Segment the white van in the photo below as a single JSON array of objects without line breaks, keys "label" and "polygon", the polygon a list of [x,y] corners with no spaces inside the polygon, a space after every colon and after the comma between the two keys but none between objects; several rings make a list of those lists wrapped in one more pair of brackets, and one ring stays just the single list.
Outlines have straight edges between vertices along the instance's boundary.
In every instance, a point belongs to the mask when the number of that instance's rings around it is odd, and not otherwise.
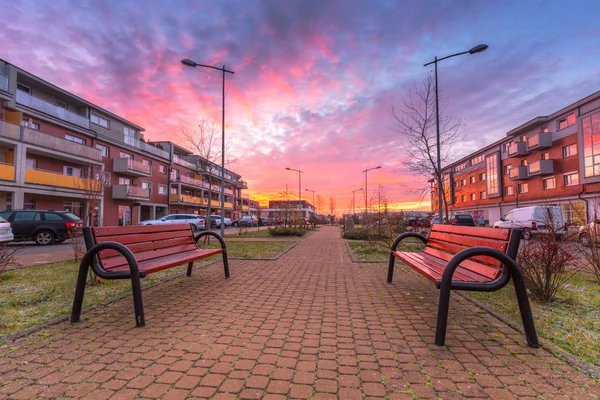
[{"label": "white van", "polygon": [[550,224],[554,225],[554,231],[559,234],[564,234],[567,232],[566,225],[566,219],[560,206],[531,206],[529,207],[516,208],[510,211],[501,218],[501,220],[494,223],[494,228],[519,228],[523,229],[522,238],[527,240],[531,238],[531,235],[537,232],[547,232]]}]

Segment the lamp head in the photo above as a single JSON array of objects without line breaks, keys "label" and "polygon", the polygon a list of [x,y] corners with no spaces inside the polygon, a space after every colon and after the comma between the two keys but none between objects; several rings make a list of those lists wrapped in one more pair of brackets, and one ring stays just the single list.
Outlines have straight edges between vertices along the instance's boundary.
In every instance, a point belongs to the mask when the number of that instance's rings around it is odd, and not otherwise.
[{"label": "lamp head", "polygon": [[383,167],[380,166],[378,166],[374,169],[379,169]]},{"label": "lamp head", "polygon": [[469,54],[473,54],[485,51],[489,46],[485,44],[481,44],[474,47],[469,50]]},{"label": "lamp head", "polygon": [[291,170],[292,169],[288,167],[284,168],[287,170]]},{"label": "lamp head", "polygon": [[196,67],[197,63],[189,59],[185,59],[181,60],[181,63],[187,66],[194,67]]}]

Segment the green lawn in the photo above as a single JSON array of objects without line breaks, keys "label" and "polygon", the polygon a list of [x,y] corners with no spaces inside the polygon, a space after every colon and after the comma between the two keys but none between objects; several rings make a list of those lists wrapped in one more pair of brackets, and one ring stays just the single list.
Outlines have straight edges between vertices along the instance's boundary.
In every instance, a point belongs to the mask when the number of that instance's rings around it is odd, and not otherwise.
[{"label": "green lawn", "polygon": [[261,227],[259,231],[256,227],[250,228],[242,228],[232,227],[227,230],[224,237],[227,238],[268,238],[273,237],[269,233],[267,227]]},{"label": "green lawn", "polygon": [[[366,241],[350,241],[348,243],[355,256],[357,261],[389,261],[390,249],[382,246],[373,245]],[[409,242],[405,241],[397,247],[399,251],[420,251],[424,246],[419,242]]]},{"label": "green lawn", "polygon": [[[8,271],[3,273],[0,282],[0,337],[16,333],[59,317],[69,316],[72,303],[78,267],[74,261]],[[241,258],[272,258],[294,244],[293,242],[231,242],[227,244],[229,257]],[[100,284],[87,287],[84,299],[84,307],[106,302],[131,293],[131,285],[129,280],[107,280]],[[186,264],[152,274],[141,280],[144,287],[184,274],[186,270]],[[217,256],[195,262],[195,268],[202,267],[221,258]],[[217,241],[212,241],[211,247],[217,245]]]},{"label": "green lawn", "polygon": [[[594,278],[592,274],[578,273],[558,292],[558,301],[548,304],[541,304],[530,301],[538,335],[581,360],[600,367],[600,325],[600,285]],[[522,325],[513,285],[509,284],[502,290],[490,293],[478,292],[463,292],[488,305],[517,324]],[[389,258],[389,250],[380,247],[375,249],[366,242],[349,242],[350,247],[358,260],[386,262]],[[404,251],[413,251],[404,247]]]}]

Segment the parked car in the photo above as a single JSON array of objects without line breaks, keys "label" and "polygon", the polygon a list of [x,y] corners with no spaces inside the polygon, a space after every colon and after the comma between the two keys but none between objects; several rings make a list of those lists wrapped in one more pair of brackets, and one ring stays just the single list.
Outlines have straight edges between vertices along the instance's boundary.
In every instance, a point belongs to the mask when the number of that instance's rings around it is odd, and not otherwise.
[{"label": "parked car", "polygon": [[222,217],[219,215],[210,215],[210,219],[209,217],[210,223],[210,229],[220,227]]},{"label": "parked car", "polygon": [[12,231],[12,227],[10,223],[5,219],[1,217],[0,218],[0,243],[5,243],[14,240],[14,236]]},{"label": "parked car", "polygon": [[245,215],[247,216],[243,216],[239,219],[232,222],[233,226],[248,227],[253,227],[258,226],[258,217],[257,217],[253,215]]},{"label": "parked car", "polygon": [[83,225],[83,221],[77,216],[69,212],[49,210],[8,210],[0,212],[0,217],[9,222],[12,227],[13,240],[33,240],[40,245],[49,245],[55,243],[60,243],[64,241],[74,234],[77,234]]},{"label": "parked car", "polygon": [[258,225],[261,226],[270,226],[272,225],[272,221],[267,217],[259,217],[258,220]]},{"label": "parked car", "polygon": [[501,218],[501,220],[494,223],[494,228],[521,228],[523,231],[522,238],[526,240],[530,239],[533,234],[553,231],[555,233],[561,235],[567,233],[566,219],[560,206],[530,206],[528,207],[517,208],[510,211]]},{"label": "parked car", "polygon": [[[437,224],[441,224],[439,216],[433,216],[431,220],[430,225]],[[444,223],[447,223],[447,219],[448,218],[444,217],[443,218]]]},{"label": "parked car", "polygon": [[[214,219],[215,221],[215,226],[220,226],[220,221],[222,218],[225,224],[225,227],[231,226],[232,222],[230,218],[224,217],[226,218],[223,218],[219,215],[211,215],[211,219]],[[212,224],[211,225],[212,227]]]},{"label": "parked car", "polygon": [[177,224],[188,223],[192,224],[192,228],[194,231],[201,230],[205,229],[205,218],[201,216],[193,214],[171,214],[164,217],[158,219],[142,221],[137,225],[149,225],[172,224]]},{"label": "parked car", "polygon": [[450,219],[450,225],[467,226],[475,226],[475,222],[473,218],[470,214],[454,214]]},{"label": "parked car", "polygon": [[595,219],[595,220],[579,228],[578,236],[579,242],[583,245],[588,247],[594,244],[594,245],[599,244],[600,236],[600,219]]}]

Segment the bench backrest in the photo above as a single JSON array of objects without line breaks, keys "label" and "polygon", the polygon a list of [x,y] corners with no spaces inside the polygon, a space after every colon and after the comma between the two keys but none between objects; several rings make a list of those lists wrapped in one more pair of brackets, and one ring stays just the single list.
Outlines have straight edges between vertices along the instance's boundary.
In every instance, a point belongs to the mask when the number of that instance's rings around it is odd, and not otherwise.
[{"label": "bench backrest", "polygon": [[[115,227],[96,227],[92,228],[93,241],[92,245],[107,242],[116,242],[125,245],[135,256],[138,262],[144,261],[197,249],[192,229],[190,224],[164,224],[162,225]],[[98,260],[103,269],[107,270],[120,269],[128,264],[124,257],[114,250],[104,250],[98,253]]]},{"label": "bench backrest", "polygon": [[[502,252],[515,259],[518,249],[518,242],[514,243],[514,232],[510,229],[505,229],[474,227],[455,226],[451,225],[434,224],[431,229],[427,243],[424,252],[447,262],[457,253],[465,249],[477,246],[484,246],[493,248]],[[483,256],[478,256],[461,263],[461,267],[491,279],[496,279],[501,273],[501,263],[497,260],[491,257]]]}]

